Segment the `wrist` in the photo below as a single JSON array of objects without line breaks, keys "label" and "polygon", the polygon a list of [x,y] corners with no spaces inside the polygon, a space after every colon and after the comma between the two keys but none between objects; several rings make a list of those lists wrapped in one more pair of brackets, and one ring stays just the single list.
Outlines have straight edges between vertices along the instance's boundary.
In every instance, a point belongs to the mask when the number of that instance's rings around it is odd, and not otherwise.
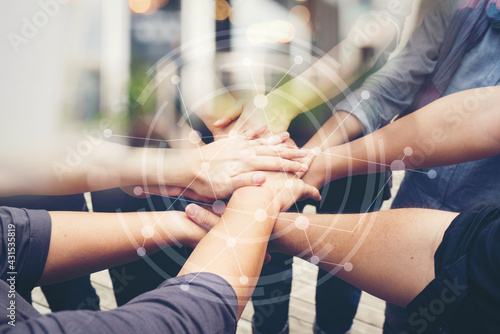
[{"label": "wrist", "polygon": [[279,94],[279,90],[275,90],[267,95],[268,103],[266,107],[266,111],[271,111],[271,114],[275,117],[277,121],[288,124],[297,116],[303,112],[291,101],[283,96],[283,93]]},{"label": "wrist", "polygon": [[166,243],[166,244],[171,246],[181,244],[189,247],[194,248],[198,243],[207,233],[204,229],[192,222],[187,216],[185,212],[179,211],[169,211],[162,214],[160,224],[161,228],[159,228],[160,236]]},{"label": "wrist", "polygon": [[308,170],[302,178],[305,183],[314,187],[320,189],[327,183],[331,181],[330,171],[332,167],[328,165],[334,162],[331,156],[323,153],[318,153]]},{"label": "wrist", "polygon": [[140,185],[144,184],[153,185],[164,185],[185,187],[193,180],[195,176],[193,172],[193,163],[190,158],[193,155],[189,152],[195,150],[179,149],[165,149],[143,148],[132,148],[128,154],[127,159],[128,163],[119,164],[122,171],[120,174],[122,185]]}]

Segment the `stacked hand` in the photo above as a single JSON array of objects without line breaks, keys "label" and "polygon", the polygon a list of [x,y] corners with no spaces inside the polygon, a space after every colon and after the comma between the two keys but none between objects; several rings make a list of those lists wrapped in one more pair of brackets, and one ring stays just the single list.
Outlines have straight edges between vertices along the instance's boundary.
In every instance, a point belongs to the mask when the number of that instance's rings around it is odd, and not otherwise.
[{"label": "stacked hand", "polygon": [[192,174],[197,176],[193,183],[188,187],[203,196],[217,198],[225,198],[230,196],[235,189],[246,186],[262,185],[266,180],[266,175],[262,171],[270,171],[303,172],[307,171],[308,165],[293,160],[305,158],[308,153],[295,148],[291,148],[280,144],[290,137],[285,133],[278,136],[272,137],[271,140],[249,140],[239,136],[230,136],[200,148],[198,152],[192,152],[189,165],[192,169]]}]

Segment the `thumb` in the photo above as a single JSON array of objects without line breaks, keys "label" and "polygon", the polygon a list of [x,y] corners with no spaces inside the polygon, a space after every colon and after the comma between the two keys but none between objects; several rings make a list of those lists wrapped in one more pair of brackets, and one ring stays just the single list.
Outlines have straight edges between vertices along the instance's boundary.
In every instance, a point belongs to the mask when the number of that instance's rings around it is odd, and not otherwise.
[{"label": "thumb", "polygon": [[186,207],[185,211],[188,217],[195,223],[201,227],[208,231],[212,229],[219,221],[220,218],[216,215],[207,210],[202,208],[195,204],[190,204]]}]

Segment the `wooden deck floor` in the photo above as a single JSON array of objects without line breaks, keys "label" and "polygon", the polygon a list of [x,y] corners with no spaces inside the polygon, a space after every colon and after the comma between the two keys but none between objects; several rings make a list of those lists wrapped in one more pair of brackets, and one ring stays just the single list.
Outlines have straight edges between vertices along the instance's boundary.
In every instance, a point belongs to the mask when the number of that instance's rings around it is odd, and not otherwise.
[{"label": "wooden deck floor", "polygon": [[[293,278],[290,308],[290,333],[294,334],[311,333],[315,315],[315,283],[317,271],[317,267],[301,259],[295,258],[293,266]],[[382,326],[384,319],[385,302],[375,297],[363,292],[357,314],[355,318],[352,334],[378,334],[382,333]],[[91,275],[91,280],[101,300],[101,308],[104,310],[110,310],[116,307],[116,302],[113,294],[111,281],[107,270],[105,270]],[[251,319],[253,312],[253,306],[249,302],[238,324],[237,334],[251,334]],[[33,303],[36,309],[42,313],[46,313],[50,312],[47,302],[40,288],[36,288],[32,293]],[[393,173],[393,195],[398,189],[404,173]],[[386,201],[381,209],[389,209],[391,201]]]}]

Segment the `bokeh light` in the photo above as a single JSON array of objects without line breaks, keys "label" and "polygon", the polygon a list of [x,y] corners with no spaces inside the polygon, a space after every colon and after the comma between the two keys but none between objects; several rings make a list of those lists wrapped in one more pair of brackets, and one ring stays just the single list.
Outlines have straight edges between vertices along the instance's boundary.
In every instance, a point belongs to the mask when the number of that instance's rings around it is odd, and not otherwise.
[{"label": "bokeh light", "polygon": [[151,7],[151,0],[129,0],[129,6],[132,11],[136,13],[142,14],[147,12]]},{"label": "bokeh light", "polygon": [[154,13],[157,9],[162,7],[168,4],[169,0],[129,0],[129,6],[131,10],[135,13],[142,14],[146,14],[146,15]]},{"label": "bokeh light", "polygon": [[227,19],[230,15],[231,11],[231,7],[229,3],[225,0],[218,0],[214,1],[214,11],[216,20],[222,21],[223,20]]},{"label": "bokeh light", "polygon": [[291,17],[295,17],[299,22],[303,24],[307,24],[309,22],[310,18],[310,13],[307,7],[300,5],[298,5],[293,7],[290,11],[290,15]]}]

